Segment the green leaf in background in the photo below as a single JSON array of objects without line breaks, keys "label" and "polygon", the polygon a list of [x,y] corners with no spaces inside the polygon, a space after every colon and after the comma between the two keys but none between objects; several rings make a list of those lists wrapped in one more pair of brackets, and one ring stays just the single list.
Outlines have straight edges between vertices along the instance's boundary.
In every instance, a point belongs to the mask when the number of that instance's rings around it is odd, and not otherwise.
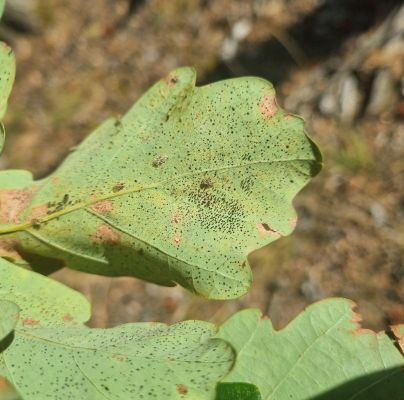
[{"label": "green leaf in background", "polygon": [[[11,382],[25,400],[62,399],[153,399],[214,399],[216,383],[230,370],[234,360],[233,352],[227,343],[214,337],[217,329],[211,324],[199,321],[189,321],[170,326],[158,323],[140,323],[124,325],[109,329],[91,329],[81,324],[89,317],[88,304],[82,295],[54,281],[33,272],[20,268],[0,259],[0,305],[5,304],[4,299],[14,301],[22,310],[11,342],[0,348],[0,374]],[[0,326],[7,326],[11,310],[0,314]]]},{"label": "green leaf in background", "polygon": [[5,0],[0,0],[0,20],[2,16],[5,8]]},{"label": "green leaf in background", "polygon": [[[404,393],[404,358],[393,342],[384,332],[376,333],[359,327],[357,315],[352,312],[353,303],[345,299],[329,299],[310,306],[285,328],[279,331],[274,330],[270,321],[262,317],[258,310],[247,310],[239,312],[231,318],[220,328],[218,337],[227,341],[235,348],[237,355],[235,366],[223,382],[246,382],[257,386],[261,394],[263,400],[302,400],[315,399],[402,400]],[[364,379],[369,373],[375,379]],[[333,393],[333,388],[339,391]]]},{"label": "green leaf in background", "polygon": [[[49,178],[23,186],[10,187],[13,177],[0,175],[0,187],[9,187],[0,191],[0,235],[16,239],[25,251],[66,261],[69,267],[97,274],[134,276],[163,285],[171,286],[177,283],[206,297],[222,299],[238,297],[247,291],[251,283],[251,271],[246,261],[247,253],[291,233],[296,223],[296,215],[291,203],[294,196],[321,168],[321,160],[318,150],[305,133],[302,119],[284,112],[276,103],[274,90],[270,82],[257,78],[238,78],[195,88],[195,72],[189,68],[182,68],[172,72],[152,87],[122,119],[106,121],[78,147]],[[11,192],[14,196],[12,216],[5,208]]]},{"label": "green leaf in background", "polygon": [[20,309],[16,304],[11,302],[7,301],[0,300],[0,342],[8,335],[12,332],[17,323],[18,318]]}]

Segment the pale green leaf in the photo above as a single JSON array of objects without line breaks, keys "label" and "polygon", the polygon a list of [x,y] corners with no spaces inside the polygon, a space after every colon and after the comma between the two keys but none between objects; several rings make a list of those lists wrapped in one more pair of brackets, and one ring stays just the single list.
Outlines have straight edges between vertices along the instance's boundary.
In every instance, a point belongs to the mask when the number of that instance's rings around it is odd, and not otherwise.
[{"label": "pale green leaf", "polygon": [[[319,170],[321,162],[318,150],[305,134],[302,120],[281,110],[276,103],[274,90],[270,82],[254,77],[234,79],[196,88],[194,70],[181,67],[153,86],[121,120],[108,120],[83,142],[49,178],[32,184],[20,193],[22,201],[15,203],[13,218],[0,219],[0,234],[16,237],[25,251],[65,260],[71,268],[104,275],[130,275],[163,285],[179,284],[206,297],[215,298],[231,298],[245,294],[251,283],[251,271],[245,260],[249,252],[292,232],[296,221],[296,215],[291,203],[294,196]],[[0,199],[8,194],[3,189]]]},{"label": "pale green leaf", "polygon": [[[2,42],[0,42],[0,154],[3,148],[5,137],[5,130],[4,126],[1,121],[3,118],[6,111],[8,98],[10,94],[14,81],[15,75],[15,59],[14,54],[8,46]],[[5,4],[5,0],[0,0],[0,19],[4,11]]]},{"label": "pale green leaf", "polygon": [[352,312],[353,303],[344,299],[329,299],[310,306],[285,328],[279,331],[274,330],[269,320],[262,318],[260,312],[255,310],[245,310],[235,315],[222,326],[217,337],[227,340],[236,350],[237,356],[234,368],[223,382],[244,382],[256,385],[259,389],[263,400],[306,400],[316,397],[316,399],[372,400],[381,399],[398,400],[403,398],[404,390],[404,358],[391,339],[383,331],[377,334],[369,330],[361,329],[358,324],[358,316]]},{"label": "pale green leaf", "polygon": [[[233,363],[233,352],[227,343],[213,337],[217,329],[211,324],[199,321],[188,321],[169,326],[158,323],[140,323],[124,325],[109,329],[91,329],[78,322],[88,319],[88,304],[82,296],[61,284],[28,270],[24,270],[0,259],[0,308],[4,299],[15,301],[22,311],[11,342],[0,347],[0,374],[8,379],[18,391],[24,400],[92,399],[193,399],[197,400],[214,399],[216,383],[229,371]],[[6,319],[1,313],[0,326],[5,326],[4,321],[9,319],[10,309]]]},{"label": "pale green leaf", "polygon": [[83,295],[73,290],[54,280],[47,278],[23,268],[14,265],[0,258],[0,300],[12,302],[18,305],[20,309],[20,318],[18,324],[23,327],[28,326],[55,326],[56,324],[69,325],[77,325],[86,322],[90,317],[90,307],[87,301]]},{"label": "pale green leaf", "polygon": [[17,323],[18,318],[19,314],[19,307],[14,303],[7,301],[0,300],[0,342],[8,335],[12,332]]},{"label": "pale green leaf", "polygon": [[[7,45],[0,41],[0,122],[3,118],[6,110],[7,105],[7,101],[11,91],[15,76],[15,59],[13,51]],[[0,127],[1,135],[4,136],[4,127]],[[0,148],[2,147],[2,140],[0,140],[1,145]],[[0,12],[1,10],[1,3],[0,5]]]}]

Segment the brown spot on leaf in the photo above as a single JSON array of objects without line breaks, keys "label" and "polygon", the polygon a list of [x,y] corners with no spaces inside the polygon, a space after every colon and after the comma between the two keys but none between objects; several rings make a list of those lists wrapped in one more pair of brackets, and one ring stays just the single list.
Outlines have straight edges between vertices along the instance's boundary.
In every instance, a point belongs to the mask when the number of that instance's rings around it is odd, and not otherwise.
[{"label": "brown spot on leaf", "polygon": [[69,322],[73,320],[73,318],[70,314],[66,314],[62,316],[62,320],[66,322]]},{"label": "brown spot on leaf", "polygon": [[38,220],[42,217],[48,214],[48,208],[47,204],[43,204],[33,208],[30,212],[27,218],[29,220]]},{"label": "brown spot on leaf", "polygon": [[366,334],[369,335],[376,335],[376,333],[370,329],[366,329],[361,327],[360,322],[362,321],[362,317],[357,313],[353,310],[356,306],[355,302],[351,302],[352,316],[351,321],[355,327],[349,332],[355,336],[360,335]]},{"label": "brown spot on leaf", "polygon": [[117,354],[113,354],[112,357],[113,358],[120,362],[123,362],[125,359],[125,357],[121,355]]},{"label": "brown spot on leaf", "polygon": [[278,108],[275,97],[271,95],[266,95],[263,99],[260,104],[260,111],[263,116],[267,120],[271,118],[275,115],[278,110]]},{"label": "brown spot on leaf", "polygon": [[0,189],[0,223],[5,224],[20,223],[20,215],[24,210],[30,203],[34,192],[32,189]]},{"label": "brown spot on leaf", "polygon": [[262,222],[258,223],[257,223],[256,227],[260,235],[264,237],[267,236],[271,236],[280,237],[281,235],[278,231],[271,227],[268,223]]},{"label": "brown spot on leaf", "polygon": [[90,208],[94,211],[101,214],[106,214],[112,212],[113,208],[113,204],[112,201],[108,200],[103,200],[105,201],[100,201],[92,205]]},{"label": "brown spot on leaf", "polygon": [[118,232],[114,231],[109,225],[105,224],[99,224],[97,227],[95,234],[90,237],[91,240],[95,242],[100,243],[117,244],[120,242],[121,236]]},{"label": "brown spot on leaf", "polygon": [[40,324],[40,321],[39,320],[35,320],[31,318],[27,318],[23,320],[22,323],[23,326],[36,326]]},{"label": "brown spot on leaf", "polygon": [[175,224],[180,224],[182,220],[181,221],[181,216],[177,214],[173,214],[172,219],[172,223]]},{"label": "brown spot on leaf", "polygon": [[152,163],[153,167],[157,167],[156,168],[162,165],[168,160],[168,156],[159,155],[154,159]]},{"label": "brown spot on leaf", "polygon": [[181,237],[177,235],[176,234],[173,238],[173,241],[175,245],[179,245],[181,242]]},{"label": "brown spot on leaf", "polygon": [[186,385],[182,384],[177,384],[177,392],[181,395],[186,395],[188,393],[188,389]]},{"label": "brown spot on leaf", "polygon": [[178,76],[173,73],[169,73],[165,78],[165,83],[170,87],[174,86],[178,81]]},{"label": "brown spot on leaf", "polygon": [[195,112],[195,118],[198,119],[200,118],[201,114],[199,112]]}]

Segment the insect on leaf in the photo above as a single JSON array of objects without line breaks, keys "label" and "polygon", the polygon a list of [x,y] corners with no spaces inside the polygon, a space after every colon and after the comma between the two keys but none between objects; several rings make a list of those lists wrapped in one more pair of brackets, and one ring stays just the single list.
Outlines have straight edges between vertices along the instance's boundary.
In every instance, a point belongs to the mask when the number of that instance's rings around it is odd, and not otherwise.
[{"label": "insect on leaf", "polygon": [[294,196],[321,168],[321,157],[316,147],[306,135],[302,119],[284,112],[276,103],[273,86],[263,79],[251,77],[228,80],[201,87],[195,87],[195,72],[189,68],[179,68],[155,84],[122,119],[106,121],[73,152],[52,175],[43,180],[20,183],[12,187],[13,175],[0,175],[0,195],[0,238],[15,238],[24,251],[64,260],[70,268],[98,274],[135,276],[158,284],[171,286],[177,283],[206,297],[221,299],[238,297],[247,291],[251,283],[251,271],[246,261],[249,252],[291,233],[296,223],[296,215],[291,203]]}]

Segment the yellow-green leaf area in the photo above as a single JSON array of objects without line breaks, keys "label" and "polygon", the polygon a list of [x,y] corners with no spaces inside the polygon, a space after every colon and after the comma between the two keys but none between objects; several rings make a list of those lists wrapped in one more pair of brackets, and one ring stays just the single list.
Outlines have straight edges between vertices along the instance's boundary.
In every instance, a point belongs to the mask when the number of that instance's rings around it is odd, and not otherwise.
[{"label": "yellow-green leaf area", "polygon": [[1,258],[0,259],[0,300],[17,304],[20,310],[19,313],[18,326],[23,327],[29,326],[35,328],[47,326],[66,325],[77,325],[86,322],[90,317],[90,307],[87,301],[83,295],[73,290],[54,280],[15,265]]},{"label": "yellow-green leaf area", "polygon": [[98,274],[135,276],[158,284],[171,286],[177,283],[205,297],[221,299],[239,297],[249,289],[252,277],[246,258],[251,251],[292,232],[296,222],[296,215],[291,203],[294,196],[321,168],[321,158],[317,148],[305,133],[303,120],[284,111],[276,104],[274,87],[263,79],[251,77],[228,80],[195,88],[195,74],[192,68],[181,68],[172,72],[146,92],[122,119],[108,120],[92,133],[63,163],[51,176],[23,190],[28,199],[12,219],[0,221],[0,235],[17,238],[25,251],[64,260],[69,267]]}]

